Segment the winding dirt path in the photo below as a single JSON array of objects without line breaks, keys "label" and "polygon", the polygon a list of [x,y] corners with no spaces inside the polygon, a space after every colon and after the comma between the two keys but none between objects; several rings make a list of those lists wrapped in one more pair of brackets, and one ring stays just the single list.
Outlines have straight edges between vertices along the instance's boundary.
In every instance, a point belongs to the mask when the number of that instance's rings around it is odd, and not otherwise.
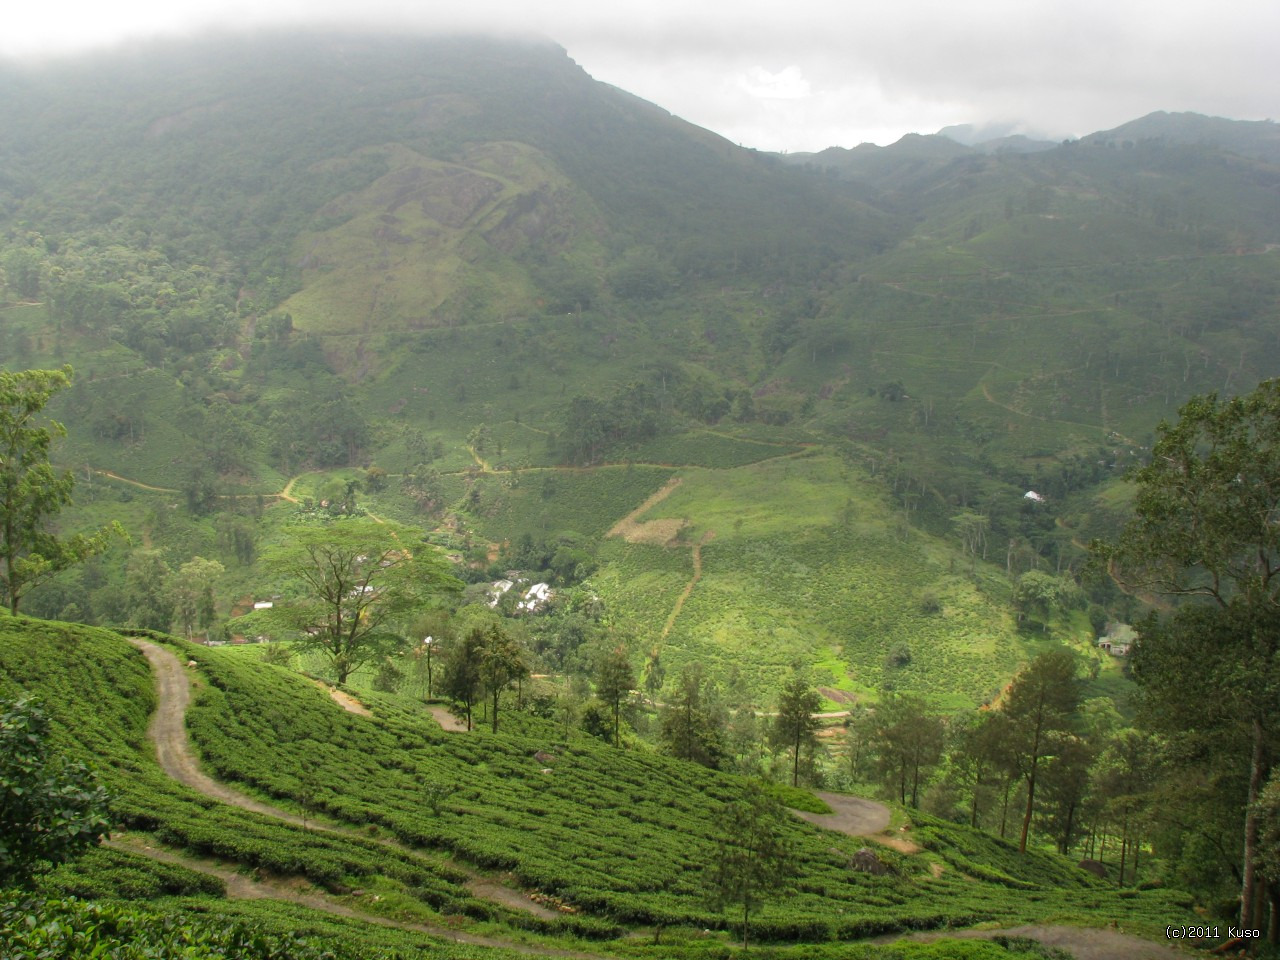
[{"label": "winding dirt path", "polygon": [[285,501],[296,504],[299,502],[292,494],[293,488],[302,475],[300,474],[292,477],[288,480],[285,486],[276,496]]},{"label": "winding dirt path", "polygon": [[307,825],[301,816],[257,800],[222,784],[203,773],[187,739],[184,717],[190,702],[190,687],[186,671],[176,655],[148,640],[138,637],[127,637],[128,641],[141,650],[151,666],[157,685],[157,708],[149,723],[148,734],[155,745],[159,763],[168,776],[200,793],[224,803],[301,826]]},{"label": "winding dirt path", "polygon": [[1067,952],[1076,960],[1186,960],[1191,954],[1173,946],[1149,941],[1117,930],[1053,925],[1025,925],[1020,927],[989,930],[966,930],[924,933],[876,938],[873,943],[887,943],[902,940],[927,943],[942,939],[988,939],[998,936],[1024,937]]},{"label": "winding dirt path", "polygon": [[[155,643],[140,637],[126,637],[147,658],[157,682],[157,708],[148,727],[148,735],[155,745],[159,763],[168,776],[198,792],[220,802],[315,831],[348,836],[361,836],[354,831],[323,824],[248,796],[203,774],[186,736],[185,713],[191,699],[188,672],[177,655]],[[525,953],[588,960],[602,960],[600,955],[527,945],[511,941],[467,935],[441,926],[395,922],[361,912],[318,892],[301,892],[278,881],[249,881],[233,871],[199,859],[131,844],[128,848],[156,859],[181,863],[189,868],[223,879],[232,897],[283,899],[334,914],[478,945],[500,947]],[[550,909],[527,898],[521,891],[509,888],[492,879],[473,873],[467,887],[474,895],[540,916],[559,916]],[[391,841],[378,841],[399,851],[416,852]],[[472,872],[454,861],[454,867]]]},{"label": "winding dirt path", "polygon": [[426,708],[430,714],[445,731],[452,732],[467,732],[467,726],[465,721],[458,718],[446,707],[438,705],[431,705]]},{"label": "winding dirt path", "polygon": [[716,536],[713,530],[707,530],[699,541],[695,542],[692,548],[692,557],[693,573],[691,578],[677,598],[661,632],[660,640],[665,640],[673,626],[683,607],[702,575],[701,549],[704,544],[709,542]]},{"label": "winding dirt path", "polygon": [[[876,938],[870,942],[882,944],[903,940],[927,943],[942,939],[987,939],[997,936],[1025,937],[1067,952],[1076,960],[1186,960],[1188,954],[1170,945],[1157,943],[1123,933],[1118,930],[1055,925],[1025,925],[1020,927],[989,930],[949,930],[917,933],[903,936],[894,934]],[[850,795],[816,792],[833,809],[831,814],[815,814],[792,809],[794,815],[813,824],[853,836],[865,836],[880,842],[879,834],[889,827],[891,811],[884,804]],[[919,852],[919,848],[905,849],[899,837],[890,837],[887,844],[905,852]]]},{"label": "winding dirt path", "polygon": [[[256,878],[248,876],[221,861],[194,857],[151,845],[138,838],[122,837],[107,842],[110,846],[217,878],[224,882],[229,899],[267,899],[287,902],[336,916],[396,929],[414,932],[457,943],[516,951],[524,954],[588,960],[607,960],[601,955],[512,942],[504,939],[475,935],[432,924],[393,920],[365,912],[311,886],[277,878]],[[539,905],[539,909],[552,916],[558,915]]]},{"label": "winding dirt path", "polygon": [[104,476],[137,488],[155,492],[179,493],[179,490],[172,488],[168,488],[150,485],[133,479],[127,478],[113,472],[104,469],[89,467],[88,469],[93,473]]}]

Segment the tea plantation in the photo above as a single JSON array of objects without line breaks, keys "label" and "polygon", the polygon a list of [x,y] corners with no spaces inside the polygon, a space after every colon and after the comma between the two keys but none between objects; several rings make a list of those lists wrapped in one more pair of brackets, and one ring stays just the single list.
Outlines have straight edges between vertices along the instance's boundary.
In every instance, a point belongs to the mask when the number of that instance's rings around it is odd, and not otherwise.
[{"label": "tea plantation", "polygon": [[[479,946],[438,946],[423,929],[466,931],[528,950],[547,938],[576,940],[590,955],[723,956],[730,950],[732,919],[708,906],[707,877],[715,849],[712,823],[719,805],[742,794],[741,779],[638,750],[618,750],[585,736],[564,740],[554,724],[511,711],[503,732],[447,733],[408,701],[366,697],[370,718],[343,711],[309,680],[231,650],[205,649],[167,640],[180,657],[197,659],[187,726],[211,776],[312,818],[312,829],[216,802],[170,780],[158,766],[145,731],[156,701],[148,664],[126,639],[104,630],[19,618],[0,620],[0,696],[35,693],[54,722],[56,750],[93,765],[112,794],[126,849],[103,849],[44,878],[44,895],[156,901],[144,909],[205,915],[216,924],[245,919],[273,935],[307,931],[367,954],[475,957]],[[950,824],[917,818],[909,836],[920,853],[876,847],[889,872],[879,878],[850,868],[853,854],[867,842],[794,821],[786,827],[796,872],[787,890],[753,919],[754,932],[782,956],[1036,956],[993,944],[969,944],[941,954],[936,946],[871,947],[850,942],[880,934],[1023,922],[1119,922],[1129,929],[1155,930],[1189,915],[1182,897],[1161,891],[1116,891],[1048,853],[1019,857],[1008,843]],[[395,922],[403,929],[366,926],[291,904],[225,899],[221,883],[199,872],[137,855],[148,847],[197,868],[202,857],[314,891],[314,897]],[[466,885],[477,870],[563,908],[558,920],[478,898]],[[782,792],[784,803],[814,807],[815,798]],[[441,802],[428,796],[435,784],[458,788]],[[11,933],[23,926],[11,909],[0,921]],[[128,924],[147,931],[152,921],[134,917]]]}]

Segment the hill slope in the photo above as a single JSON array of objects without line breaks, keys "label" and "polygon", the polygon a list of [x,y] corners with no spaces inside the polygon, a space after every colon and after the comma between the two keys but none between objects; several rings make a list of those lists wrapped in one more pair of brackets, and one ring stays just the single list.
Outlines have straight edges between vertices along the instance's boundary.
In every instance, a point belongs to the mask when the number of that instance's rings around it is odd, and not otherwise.
[{"label": "hill slope", "polygon": [[[301,678],[228,651],[200,650],[195,704],[187,719],[209,770],[287,807],[304,798],[325,828],[311,831],[201,797],[163,777],[143,736],[147,710],[154,703],[143,657],[121,637],[97,630],[7,617],[0,622],[0,694],[37,693],[56,722],[58,745],[66,754],[95,762],[131,834],[141,831],[152,857],[166,850],[212,855],[285,877],[300,875],[348,899],[358,912],[389,913],[398,920],[433,923],[462,914],[540,929],[609,937],[611,923],[725,926],[725,918],[706,908],[699,878],[713,854],[709,826],[716,806],[742,789],[738,779],[667,759],[611,749],[589,738],[557,743],[553,726],[519,715],[514,734],[444,734],[430,719],[391,701],[370,701],[371,718],[346,712]],[[932,854],[879,853],[896,871],[880,879],[848,869],[848,859],[861,842],[796,821],[788,828],[799,874],[787,899],[764,909],[756,927],[767,939],[821,941],[893,930],[961,925],[991,919],[1009,922],[1090,911],[1169,923],[1178,899],[1158,893],[1118,898],[1102,884],[1055,856],[1014,856],[1007,844],[964,829],[921,820],[916,836]],[[516,882],[578,908],[585,916],[549,922],[474,900],[465,890],[466,868],[440,860],[440,848],[477,867],[502,869]],[[425,786],[451,781],[462,787],[433,814],[423,800]],[[87,874],[98,895],[110,894],[117,861],[109,860]],[[193,893],[200,884],[174,868],[160,868],[178,892]],[[185,901],[180,906],[218,914],[244,910],[215,900]],[[531,751],[549,747],[553,760],[533,758]],[[832,946],[832,956],[865,956]],[[283,912],[258,911],[279,924]],[[136,873],[145,860],[126,858]],[[194,648],[172,641],[182,656]],[[398,942],[389,934],[369,945]],[[383,829],[400,842],[381,841]]]},{"label": "hill slope", "polygon": [[[0,361],[12,367],[74,363],[78,382],[50,408],[72,431],[57,457],[100,483],[104,472],[131,480],[85,494],[81,517],[118,516],[176,567],[195,554],[223,559],[222,610],[271,583],[252,556],[279,534],[293,504],[382,469],[371,509],[428,528],[477,576],[505,570],[524,536],[585,557],[592,587],[644,643],[669,642],[673,660],[744,666],[744,650],[769,637],[764,664],[805,663],[848,692],[868,694],[888,680],[960,706],[998,689],[1040,631],[1019,635],[1007,609],[1013,578],[1034,567],[1072,572],[1091,533],[1115,522],[1115,477],[1144,450],[1154,425],[1195,392],[1242,389],[1279,372],[1280,184],[1269,126],[1165,114],[1036,154],[985,153],[938,136],[787,161],[741,149],[590,77],[546,41],[273,35],[141,49],[38,69],[3,68],[0,157]],[[123,563],[114,560],[32,598],[38,612],[118,622]],[[654,516],[693,539],[631,543],[603,536],[679,469],[686,486]],[[1045,623],[1062,638],[1088,635],[1083,611]],[[981,550],[969,549],[956,520],[974,514],[987,526]],[[1124,597],[1096,593],[1094,619],[1125,615]],[[894,677],[884,655],[901,642],[913,650],[912,666]],[[907,584],[908,605],[890,608],[888,584]],[[767,699],[777,677],[759,670],[754,694]],[[926,595],[940,600],[941,617],[914,613]]]}]

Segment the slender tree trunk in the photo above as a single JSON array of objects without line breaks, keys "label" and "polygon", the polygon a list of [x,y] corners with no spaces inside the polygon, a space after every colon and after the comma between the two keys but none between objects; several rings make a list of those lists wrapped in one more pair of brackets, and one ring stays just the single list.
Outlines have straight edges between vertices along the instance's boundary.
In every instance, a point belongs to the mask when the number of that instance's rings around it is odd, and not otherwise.
[{"label": "slender tree trunk", "polygon": [[1028,787],[1026,805],[1019,845],[1019,853],[1025,853],[1031,820],[1033,812],[1034,798],[1039,758],[1038,751],[1043,722],[1043,705],[1045,695],[1042,690],[1040,697],[1040,711],[1037,715],[1036,724],[1031,753],[1031,764],[1027,779]]},{"label": "slender tree trunk", "polygon": [[801,738],[798,733],[793,748],[793,787],[798,787],[798,768],[800,756],[801,744]]},{"label": "slender tree trunk", "polygon": [[1076,809],[1076,803],[1072,802],[1068,808],[1067,817],[1062,839],[1061,852],[1064,856],[1069,853],[1074,821],[1074,817]]},{"label": "slender tree trunk", "polygon": [[1256,878],[1253,915],[1254,914],[1255,929],[1261,930],[1266,922],[1266,910],[1268,883],[1267,878],[1260,873]]},{"label": "slender tree trunk", "polygon": [[491,719],[492,725],[492,732],[496,733],[498,729],[498,714],[500,690],[495,684],[495,688],[492,694],[492,715]]},{"label": "slender tree trunk", "polygon": [[1258,926],[1255,905],[1255,893],[1259,880],[1256,863],[1259,831],[1256,803],[1266,775],[1265,750],[1265,738],[1261,718],[1255,715],[1252,727],[1253,739],[1248,796],[1245,817],[1245,833],[1243,855],[1243,880],[1240,898],[1241,908],[1241,927],[1252,929]]},{"label": "slender tree trunk", "polygon": [[1014,778],[1010,777],[1006,777],[1003,796],[1000,831],[1000,836],[1003,840],[1006,836],[1007,817],[1009,801],[1009,796]]},{"label": "slender tree trunk", "polygon": [[971,804],[971,808],[970,827],[976,829],[977,827],[978,814],[979,804],[979,794],[982,784],[982,767],[980,763],[975,764],[975,773]]},{"label": "slender tree trunk", "polygon": [[1033,758],[1032,767],[1027,779],[1027,794],[1026,803],[1019,843],[1019,853],[1025,853],[1033,811],[1037,763]]},{"label": "slender tree trunk", "polygon": [[1126,857],[1128,849],[1128,813],[1127,809],[1122,822],[1121,853],[1118,884],[1123,887],[1126,869]]},{"label": "slender tree trunk", "polygon": [[918,809],[919,764],[919,755],[918,751],[913,755],[912,770],[911,805],[913,809]]},{"label": "slender tree trunk", "polygon": [[1280,943],[1280,886],[1271,883],[1269,890],[1270,910],[1268,928],[1268,942],[1272,944]]}]

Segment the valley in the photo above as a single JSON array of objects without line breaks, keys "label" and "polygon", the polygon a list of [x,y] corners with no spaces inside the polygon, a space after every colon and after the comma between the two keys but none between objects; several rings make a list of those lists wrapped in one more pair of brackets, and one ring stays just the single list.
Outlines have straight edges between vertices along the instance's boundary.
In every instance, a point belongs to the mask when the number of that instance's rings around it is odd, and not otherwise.
[{"label": "valley", "polygon": [[[1267,609],[1274,530],[1247,520],[1271,515],[1271,379],[1280,374],[1280,154],[1273,125],[1166,113],[1058,144],[963,145],[934,134],[885,146],[778,156],[740,147],[590,77],[556,44],[464,37],[266,34],[147,46],[40,70],[0,67],[0,320],[1,414],[17,436],[55,419],[46,448],[2,457],[0,480],[51,465],[42,485],[9,484],[3,511],[36,511],[0,539],[8,616],[0,620],[0,703],[36,696],[59,754],[93,767],[111,796],[112,841],[31,881],[41,897],[97,900],[143,931],[168,912],[333,945],[336,957],[922,957],[1166,956],[1165,926],[1247,916],[1276,939],[1271,697],[1277,660]],[[730,882],[736,828],[762,823],[747,887]],[[33,393],[18,371],[70,369],[28,418],[12,416]],[[1180,670],[1211,685],[1190,699],[1169,679]],[[1175,527],[1180,508],[1210,512],[1192,532]]]}]

